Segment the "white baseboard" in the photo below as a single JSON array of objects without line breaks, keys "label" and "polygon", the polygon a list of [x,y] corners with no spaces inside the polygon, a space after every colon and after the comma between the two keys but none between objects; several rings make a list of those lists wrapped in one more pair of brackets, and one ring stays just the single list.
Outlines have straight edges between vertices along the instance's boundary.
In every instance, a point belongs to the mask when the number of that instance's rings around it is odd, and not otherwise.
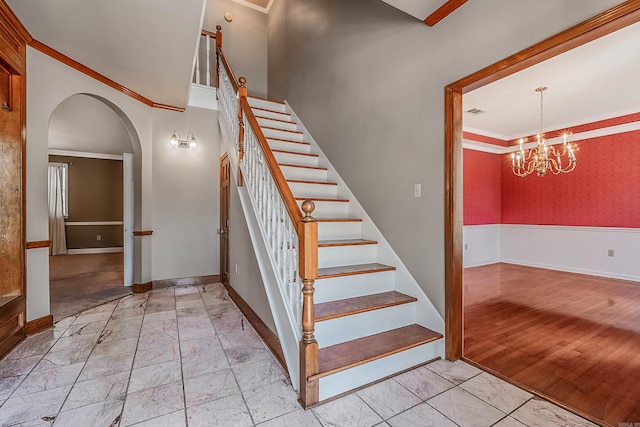
[{"label": "white baseboard", "polygon": [[110,247],[106,248],[96,248],[74,249],[68,249],[67,252],[68,255],[79,254],[87,254],[110,253],[116,253],[123,252],[123,247]]},{"label": "white baseboard", "polygon": [[628,275],[602,271],[584,269],[548,264],[506,259],[503,258],[500,262],[505,263],[525,266],[541,268],[552,270],[596,276],[638,282],[640,282],[640,276]]},{"label": "white baseboard", "polygon": [[464,264],[464,268],[478,267],[480,266],[489,265],[502,262],[508,262],[503,260],[499,258],[493,258],[491,259],[486,259],[480,262],[472,263],[466,263]]},{"label": "white baseboard", "polygon": [[[490,224],[463,227],[463,264],[465,268],[501,262],[568,272],[640,282],[640,264],[637,257],[640,252],[640,229],[627,228],[570,226],[556,226],[513,224]],[[609,250],[613,252],[610,257]]]}]

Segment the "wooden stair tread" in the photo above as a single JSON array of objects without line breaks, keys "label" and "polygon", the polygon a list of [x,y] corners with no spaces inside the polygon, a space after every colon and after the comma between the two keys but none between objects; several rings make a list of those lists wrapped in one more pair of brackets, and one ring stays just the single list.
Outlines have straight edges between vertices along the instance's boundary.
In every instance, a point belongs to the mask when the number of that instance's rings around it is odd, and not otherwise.
[{"label": "wooden stair tread", "polygon": [[285,103],[281,101],[275,100],[270,99],[253,95],[248,95],[248,98],[251,98],[259,100],[266,101],[270,102],[284,105]]},{"label": "wooden stair tread", "polygon": [[297,123],[292,121],[279,119],[255,115],[256,119],[272,120],[273,121],[280,122],[284,123],[297,125]]},{"label": "wooden stair tread", "polygon": [[291,114],[283,112],[272,110],[264,108],[257,107],[251,106],[252,111],[253,110],[266,111],[264,112],[274,113],[282,115],[290,116],[291,118]]},{"label": "wooden stair tread", "polygon": [[362,296],[316,304],[314,306],[316,322],[323,321],[370,311],[418,301],[413,297],[394,291],[370,295]]},{"label": "wooden stair tread", "polygon": [[366,245],[373,244],[377,244],[377,241],[361,239],[345,239],[343,240],[326,240],[318,242],[318,247],[326,247],[347,246]]},{"label": "wooden stair tread", "polygon": [[364,274],[395,270],[395,267],[377,263],[371,263],[367,264],[347,265],[333,267],[319,268],[318,271],[317,279],[322,279],[360,274]]},{"label": "wooden stair tread", "polygon": [[335,202],[348,203],[349,201],[350,200],[346,199],[328,198],[316,197],[295,197],[296,200],[300,201],[311,200],[315,202]]},{"label": "wooden stair tread", "polygon": [[299,134],[303,134],[303,132],[294,130],[290,130],[286,129],[276,128],[265,126],[261,126],[262,129],[266,129],[271,130],[285,132]]},{"label": "wooden stair tread", "polygon": [[289,143],[299,144],[308,145],[312,145],[308,142],[300,141],[289,140],[280,138],[270,137],[264,137],[268,140],[267,141],[271,140]]},{"label": "wooden stair tread", "polygon": [[319,349],[319,373],[308,377],[308,381],[315,381],[323,377],[404,351],[427,343],[442,338],[442,335],[419,325],[415,324],[361,338],[332,346]]},{"label": "wooden stair tread", "polygon": [[316,222],[326,222],[324,223],[333,222],[362,222],[362,219],[358,218],[351,218],[346,217],[342,218],[315,218]]},{"label": "wooden stair tread", "polygon": [[302,168],[320,170],[327,170],[327,168],[321,167],[312,166],[293,164],[283,163],[279,163],[279,166],[284,167],[289,167]]},{"label": "wooden stair tread", "polygon": [[290,179],[291,180],[287,180],[287,182],[296,183],[310,184],[329,185],[337,185],[337,182],[320,181],[304,180]]},{"label": "wooden stair tread", "polygon": [[311,157],[318,157],[318,154],[301,152],[292,151],[276,149],[272,149],[272,152],[282,153],[289,154],[299,155]]}]

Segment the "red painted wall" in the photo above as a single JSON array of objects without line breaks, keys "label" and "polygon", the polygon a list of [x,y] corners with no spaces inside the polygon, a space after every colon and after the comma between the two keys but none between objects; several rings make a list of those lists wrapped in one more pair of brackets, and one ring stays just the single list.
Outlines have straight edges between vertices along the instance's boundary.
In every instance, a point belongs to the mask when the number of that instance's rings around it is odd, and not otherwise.
[{"label": "red painted wall", "polygon": [[553,175],[549,173],[543,177],[533,175],[523,178],[513,175],[510,169],[510,155],[502,155],[500,167],[501,175],[501,222],[507,224],[529,224],[640,228],[640,130],[625,133],[590,139],[577,142],[578,148],[576,154],[578,162],[576,169],[568,174]]},{"label": "red painted wall", "polygon": [[499,224],[501,220],[501,168],[500,166],[504,156],[467,149],[463,149],[463,225],[495,224]]}]

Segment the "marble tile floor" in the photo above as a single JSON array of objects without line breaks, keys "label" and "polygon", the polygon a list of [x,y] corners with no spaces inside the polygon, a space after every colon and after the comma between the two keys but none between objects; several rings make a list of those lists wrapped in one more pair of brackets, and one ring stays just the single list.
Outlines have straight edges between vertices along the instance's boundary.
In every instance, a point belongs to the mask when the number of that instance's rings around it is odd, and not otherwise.
[{"label": "marble tile floor", "polygon": [[308,427],[317,426],[438,426],[492,426],[501,427],[594,426],[589,422],[463,362],[438,361],[306,411],[301,408],[286,374],[234,304],[220,283],[196,286],[159,289],[145,294],[130,295],[57,322],[52,330],[29,337],[0,362],[0,426],[122,427],[129,426],[177,427],[214,426]]}]

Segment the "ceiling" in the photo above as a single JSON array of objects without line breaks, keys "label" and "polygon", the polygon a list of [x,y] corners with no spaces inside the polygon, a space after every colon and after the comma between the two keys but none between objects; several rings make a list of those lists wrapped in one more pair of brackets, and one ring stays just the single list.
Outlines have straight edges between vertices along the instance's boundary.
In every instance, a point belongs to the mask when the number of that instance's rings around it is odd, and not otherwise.
[{"label": "ceiling", "polygon": [[463,112],[474,108],[487,111],[479,115],[463,114],[463,124],[465,129],[497,138],[510,140],[537,133],[540,119],[540,96],[534,89],[541,86],[549,87],[544,93],[544,130],[562,129],[580,124],[640,111],[640,54],[640,22],[495,82],[463,95]]},{"label": "ceiling", "polygon": [[423,20],[430,15],[447,2],[447,0],[381,0],[386,3],[420,20]]},{"label": "ceiling", "polygon": [[49,125],[49,149],[123,155],[121,153],[133,151],[130,135],[121,119],[107,104],[89,95],[78,94],[70,97],[61,102],[52,114]]},{"label": "ceiling", "polygon": [[34,38],[122,85],[157,103],[183,107],[187,104],[195,54],[206,0],[110,0],[106,1],[68,0],[5,0]]}]

